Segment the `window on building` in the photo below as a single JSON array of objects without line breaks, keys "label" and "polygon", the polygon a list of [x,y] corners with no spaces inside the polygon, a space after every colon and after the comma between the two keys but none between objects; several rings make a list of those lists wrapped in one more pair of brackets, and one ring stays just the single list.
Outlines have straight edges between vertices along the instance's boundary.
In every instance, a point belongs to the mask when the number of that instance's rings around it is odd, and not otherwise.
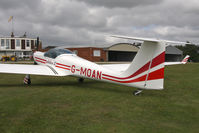
[{"label": "window on building", "polygon": [[5,45],[5,40],[3,39],[1,39],[1,46],[4,47]]},{"label": "window on building", "polygon": [[25,49],[25,40],[21,40],[21,49]]},{"label": "window on building", "polygon": [[6,49],[10,49],[10,40],[8,39],[6,39]]},{"label": "window on building", "polygon": [[94,50],[93,52],[93,56],[98,57],[102,56],[101,55],[101,51],[99,50]]},{"label": "window on building", "polygon": [[18,38],[16,41],[16,47],[20,47],[20,40]]},{"label": "window on building", "polygon": [[34,44],[34,40],[31,40],[31,49],[34,49],[35,48]]},{"label": "window on building", "polygon": [[29,47],[30,47],[30,40],[26,40],[26,46]]}]

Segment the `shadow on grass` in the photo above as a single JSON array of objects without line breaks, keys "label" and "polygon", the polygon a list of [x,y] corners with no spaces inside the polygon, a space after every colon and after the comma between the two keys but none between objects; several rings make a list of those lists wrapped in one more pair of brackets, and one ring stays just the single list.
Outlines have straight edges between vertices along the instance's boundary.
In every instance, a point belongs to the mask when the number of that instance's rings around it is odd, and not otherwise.
[{"label": "shadow on grass", "polygon": [[[89,80],[88,80],[81,83],[76,82],[78,81],[61,82],[51,82],[47,81],[42,83],[33,83],[30,85],[19,84],[15,83],[11,84],[0,84],[0,88],[11,87],[25,87],[29,88],[34,87],[58,87],[60,86],[65,87],[69,87],[73,86],[75,90],[76,89],[95,90],[99,90],[102,91],[118,93],[123,94],[132,94],[132,89],[128,89],[124,85],[125,89],[123,89],[123,86],[117,85],[111,85],[108,83],[101,82]],[[106,84],[105,86],[103,85]]]}]

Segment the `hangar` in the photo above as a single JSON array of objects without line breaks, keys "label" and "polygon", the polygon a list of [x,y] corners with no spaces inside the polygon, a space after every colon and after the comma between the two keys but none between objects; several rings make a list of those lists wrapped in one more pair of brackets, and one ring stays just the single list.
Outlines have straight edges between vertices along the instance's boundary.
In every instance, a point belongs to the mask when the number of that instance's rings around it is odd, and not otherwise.
[{"label": "hangar", "polygon": [[[113,45],[105,49],[107,54],[107,61],[125,61],[132,61],[139,49],[140,43],[136,44],[135,42],[134,44],[128,43],[119,43],[114,45]],[[181,61],[183,57],[183,52],[174,46],[170,45],[166,47],[166,51],[165,60],[166,62],[170,62]]]},{"label": "hangar", "polygon": [[170,62],[181,61],[183,57],[183,52],[174,46],[169,45],[169,46],[166,47],[166,55],[165,60],[166,62]]},{"label": "hangar", "polygon": [[107,61],[132,61],[132,60],[135,56],[139,49],[136,45],[135,47],[135,44],[127,43],[119,43],[114,45],[113,45],[105,49],[107,54]]}]

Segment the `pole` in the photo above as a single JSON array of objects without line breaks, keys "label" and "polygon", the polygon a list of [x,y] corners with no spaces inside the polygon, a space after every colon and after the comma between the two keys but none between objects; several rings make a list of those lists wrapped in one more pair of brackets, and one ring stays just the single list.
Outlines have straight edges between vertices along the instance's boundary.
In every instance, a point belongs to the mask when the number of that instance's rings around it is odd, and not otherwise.
[{"label": "pole", "polygon": [[12,22],[12,32],[14,35],[14,17],[13,15]]},{"label": "pole", "polygon": [[8,21],[8,22],[12,21],[11,30],[11,37],[14,37],[14,16],[10,16],[10,17]]}]

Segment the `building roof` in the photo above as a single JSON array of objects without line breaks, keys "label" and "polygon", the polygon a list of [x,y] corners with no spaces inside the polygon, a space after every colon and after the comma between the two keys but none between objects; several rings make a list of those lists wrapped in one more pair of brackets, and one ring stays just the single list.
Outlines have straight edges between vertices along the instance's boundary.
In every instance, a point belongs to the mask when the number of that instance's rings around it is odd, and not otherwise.
[{"label": "building roof", "polygon": [[170,45],[166,47],[166,54],[169,54],[182,55],[183,53],[184,52],[180,50],[174,46],[173,46]]},{"label": "building roof", "polygon": [[38,39],[25,37],[14,36],[16,37],[5,36],[1,37],[3,36],[0,36],[0,39],[24,39],[29,40],[27,39],[36,40]]},{"label": "building roof", "polygon": [[113,45],[107,48],[106,50],[111,51],[125,51],[132,52],[136,52],[140,49],[138,47],[133,44],[129,43],[120,43]]},{"label": "building roof", "polygon": [[67,48],[65,49],[70,48],[107,48],[104,46],[100,46],[86,45],[66,45],[62,46],[57,46],[57,48]]},{"label": "building roof", "polygon": [[[90,46],[66,46],[68,45],[64,46],[60,46],[56,48],[67,48],[65,49],[70,48],[103,48],[108,51],[119,51],[134,52],[138,52],[139,48],[139,47],[134,44],[128,43],[120,43],[112,45],[110,47],[106,47]],[[166,47],[166,54],[181,55],[183,54],[183,51],[180,50],[174,46],[169,45],[169,46]],[[45,49],[47,50],[48,49],[54,48],[57,46],[47,46]]]}]

